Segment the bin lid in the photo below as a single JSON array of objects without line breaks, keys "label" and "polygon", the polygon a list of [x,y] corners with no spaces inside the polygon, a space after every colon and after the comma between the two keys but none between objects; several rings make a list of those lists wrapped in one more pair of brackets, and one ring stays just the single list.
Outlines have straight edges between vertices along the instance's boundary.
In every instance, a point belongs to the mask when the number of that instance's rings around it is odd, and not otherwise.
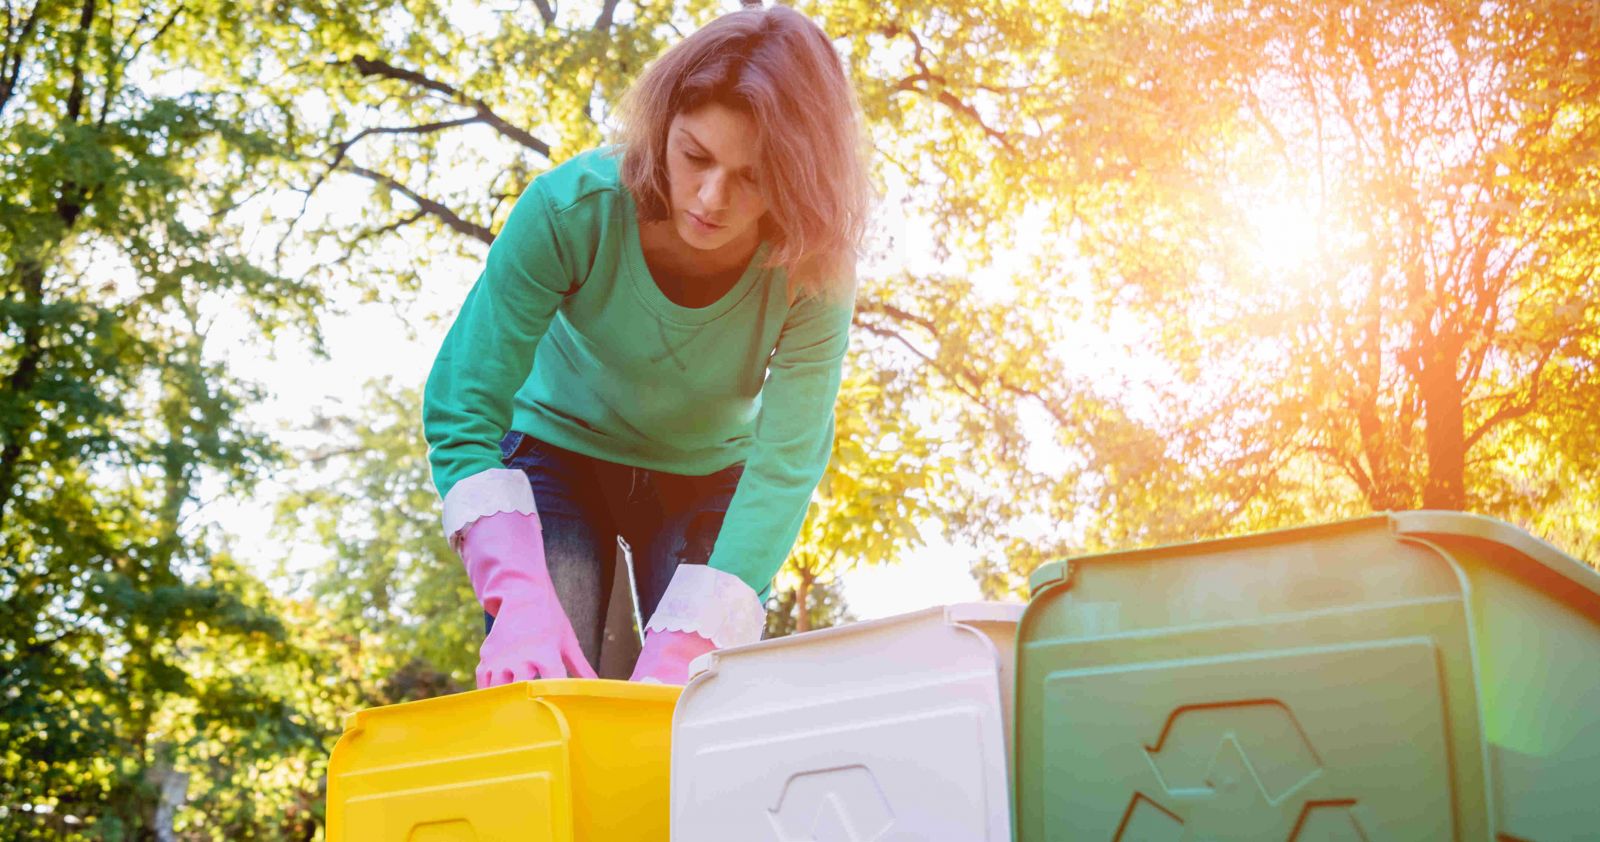
[{"label": "bin lid", "polygon": [[1033,597],[1047,587],[1066,581],[1071,576],[1073,565],[1086,561],[1103,561],[1189,554],[1197,544],[1218,548],[1251,546],[1339,531],[1385,525],[1398,535],[1487,541],[1509,548],[1528,561],[1554,572],[1591,593],[1600,596],[1600,572],[1519,528],[1490,517],[1457,511],[1420,510],[1401,512],[1388,512],[1325,524],[1289,528],[1192,543],[1171,544],[1070,558],[1041,565],[1029,576],[1029,595]]},{"label": "bin lid", "polygon": [[704,653],[693,659],[687,668],[690,679],[712,669],[719,659],[738,656],[750,651],[769,653],[787,647],[809,647],[826,640],[880,632],[895,627],[922,622],[938,617],[951,624],[974,623],[1019,623],[1027,607],[1024,603],[991,601],[942,604],[891,616],[861,621],[733,646]]},{"label": "bin lid", "polygon": [[521,681],[494,687],[369,708],[347,714],[344,721],[346,731],[358,730],[367,719],[395,716],[441,715],[445,711],[498,695],[513,697],[522,695],[529,699],[560,697],[574,697],[624,699],[632,701],[674,704],[682,689],[676,685],[651,684],[609,679],[569,679],[540,679]]}]

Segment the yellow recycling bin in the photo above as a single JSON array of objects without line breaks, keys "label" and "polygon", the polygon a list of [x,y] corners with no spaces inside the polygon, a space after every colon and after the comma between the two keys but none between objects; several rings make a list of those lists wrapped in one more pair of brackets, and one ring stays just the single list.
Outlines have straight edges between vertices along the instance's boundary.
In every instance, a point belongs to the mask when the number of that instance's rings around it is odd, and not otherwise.
[{"label": "yellow recycling bin", "polygon": [[565,842],[603,840],[668,840],[671,721],[680,687],[605,680],[565,679],[531,681],[362,711],[351,715],[328,763],[328,842],[486,842],[502,840]]}]

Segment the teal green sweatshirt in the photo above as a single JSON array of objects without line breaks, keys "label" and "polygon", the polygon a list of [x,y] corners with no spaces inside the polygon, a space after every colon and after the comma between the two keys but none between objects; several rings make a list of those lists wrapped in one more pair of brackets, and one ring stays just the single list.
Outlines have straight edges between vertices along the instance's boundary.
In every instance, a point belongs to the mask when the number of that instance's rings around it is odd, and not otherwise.
[{"label": "teal green sweatshirt", "polygon": [[560,447],[607,461],[679,474],[705,475],[742,461],[746,465],[708,564],[735,575],[762,595],[792,547],[832,451],[833,415],[854,300],[789,299],[784,270],[760,268],[770,245],[763,243],[732,290],[710,306],[687,309],[664,296],[645,265],[633,198],[619,181],[619,160],[607,146],[576,156],[536,178],[520,196],[440,349],[425,387],[423,417],[434,481],[442,498],[458,481],[501,466],[498,442],[508,430],[521,431]]}]

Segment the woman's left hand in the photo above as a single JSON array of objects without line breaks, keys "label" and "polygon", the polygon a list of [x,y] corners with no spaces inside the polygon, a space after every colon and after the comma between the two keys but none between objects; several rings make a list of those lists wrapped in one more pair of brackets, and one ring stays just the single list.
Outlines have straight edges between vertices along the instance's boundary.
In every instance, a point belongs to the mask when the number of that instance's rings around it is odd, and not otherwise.
[{"label": "woman's left hand", "polygon": [[689,664],[694,658],[717,648],[711,641],[693,632],[670,630],[654,630],[646,633],[638,660],[630,681],[682,685],[687,681]]}]

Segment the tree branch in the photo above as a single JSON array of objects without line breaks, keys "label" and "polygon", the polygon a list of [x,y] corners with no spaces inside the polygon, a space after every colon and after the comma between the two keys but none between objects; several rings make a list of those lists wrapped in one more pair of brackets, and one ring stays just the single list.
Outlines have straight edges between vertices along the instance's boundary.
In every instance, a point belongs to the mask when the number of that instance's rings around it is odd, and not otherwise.
[{"label": "tree branch", "polygon": [[[1005,133],[989,126],[975,108],[949,92],[945,87],[947,77],[932,72],[925,58],[928,51],[914,30],[890,26],[884,30],[891,38],[902,33],[911,39],[914,47],[913,61],[921,72],[904,78],[894,86],[894,90],[913,92],[929,97],[973,121],[987,135],[1011,152],[1015,152],[1010,139]],[[917,87],[917,81],[940,85],[938,90],[928,87]]]},{"label": "tree branch", "polygon": [[327,168],[321,172],[309,187],[302,191],[304,197],[300,211],[289,223],[279,240],[274,252],[274,260],[281,261],[282,251],[297,224],[304,216],[312,196],[331,173],[342,168],[345,156],[351,147],[369,134],[426,134],[470,123],[482,122],[480,115],[474,117],[407,127],[382,127],[367,129],[336,146],[334,158]]},{"label": "tree branch", "polygon": [[[274,250],[274,259],[281,261],[282,252],[299,221],[304,217],[311,198],[330,174],[336,171],[346,171],[372,178],[371,172],[345,163],[346,154],[352,146],[367,136],[374,134],[426,134],[472,123],[483,122],[481,115],[456,120],[431,123],[418,126],[368,128],[336,146],[334,158],[327,168],[321,172],[309,187],[301,191],[304,197],[300,211],[287,225]],[[457,230],[479,239],[487,230],[465,222],[441,204],[420,199],[416,194],[391,179],[386,181],[380,177],[373,179],[412,198],[428,213],[442,209],[445,214],[434,214]],[[421,217],[414,216],[383,229],[392,230]],[[457,224],[469,226],[465,230]]]},{"label": "tree branch", "polygon": [[1353,455],[1327,445],[1310,444],[1304,448],[1307,453],[1320,454],[1328,458],[1343,471],[1355,484],[1369,505],[1375,506],[1379,502],[1376,483],[1372,477],[1361,467],[1359,454]]},{"label": "tree branch", "polygon": [[441,221],[448,227],[462,234],[488,244],[493,243],[494,235],[489,229],[467,221],[439,202],[426,198],[389,176],[351,164],[345,164],[339,169],[368,179],[406,197],[416,204],[423,211]]},{"label": "tree branch", "polygon": [[70,123],[78,123],[82,113],[82,106],[85,93],[85,76],[82,65],[86,47],[95,15],[95,0],[84,0],[79,20],[79,27],[72,35],[74,49],[71,61],[71,75],[72,81],[67,98],[66,111]]},{"label": "tree branch", "polygon": [[[949,366],[919,349],[897,332],[859,319],[862,314],[876,313],[924,329],[937,343],[943,339],[942,333],[932,320],[881,302],[865,302],[858,305],[856,318],[853,323],[876,335],[894,339],[947,378],[964,395],[991,413],[996,412],[997,408],[980,395],[980,391],[986,379],[964,365]],[[1037,390],[1016,383],[1003,377],[992,377],[992,382],[1002,391],[1035,401],[1061,427],[1073,426],[1074,421],[1061,407]]]},{"label": "tree branch", "polygon": [[556,13],[554,8],[550,5],[549,0],[534,0],[536,6],[543,20],[547,26],[553,26],[555,23]]},{"label": "tree branch", "polygon": [[1553,344],[1545,349],[1534,370],[1529,376],[1529,385],[1525,400],[1519,401],[1508,400],[1465,438],[1463,452],[1469,452],[1482,437],[1501,424],[1526,415],[1538,408],[1541,389],[1543,385],[1541,378],[1549,360],[1553,357],[1556,348]]},{"label": "tree branch", "polygon": [[[130,28],[126,39],[111,50],[111,57],[105,69],[105,82],[102,88],[102,103],[98,125],[104,126],[110,115],[112,104],[120,90],[122,73],[130,60],[123,55],[124,50],[136,38],[139,28],[148,18],[150,9],[142,9],[140,14]],[[107,22],[107,41],[116,44],[116,20],[114,14]]]},{"label": "tree branch", "polygon": [[547,158],[551,155],[548,144],[500,117],[481,99],[469,97],[451,85],[431,79],[418,72],[399,68],[386,62],[356,55],[348,62],[362,74],[408,82],[443,95],[455,103],[473,109],[481,120],[496,129],[499,133]]},{"label": "tree branch", "polygon": [[366,452],[370,449],[363,445],[351,445],[317,452],[309,455],[304,459],[306,463],[312,465],[320,465],[332,459],[348,456],[358,455]]},{"label": "tree branch", "polygon": [[[5,52],[0,54],[0,113],[2,113],[13,94],[19,78],[28,40],[39,20],[39,5],[34,7],[16,30],[11,27],[10,9],[8,3]],[[14,30],[17,34],[15,39],[11,38]]]},{"label": "tree branch", "polygon": [[601,32],[608,30],[612,26],[614,12],[618,4],[619,0],[604,0],[604,5],[593,26],[594,31]]},{"label": "tree branch", "polygon": [[369,231],[364,235],[362,239],[370,239],[391,233],[420,220],[428,215],[425,211],[419,210],[414,213],[391,223]]},{"label": "tree branch", "polygon": [[[415,126],[393,127],[375,127],[365,129],[349,139],[338,144],[334,149],[334,157],[326,172],[331,172],[341,165],[349,149],[369,135],[382,134],[413,134],[417,135],[428,134],[464,125],[485,122],[481,115],[456,120],[442,121]],[[311,190],[315,190],[321,179],[313,185]]]},{"label": "tree branch", "polygon": [[137,45],[125,62],[130,65],[146,47],[160,39],[177,20],[186,7],[184,4],[180,4],[172,14],[150,38]]},{"label": "tree branch", "polygon": [[889,304],[879,301],[865,301],[858,305],[858,312],[877,313],[889,316],[898,321],[912,323],[932,333],[937,334],[937,327],[931,319],[913,314]]},{"label": "tree branch", "polygon": [[[1031,93],[1041,89],[1041,85],[1034,84],[1026,85],[997,85],[978,82],[971,82],[970,87],[975,90],[980,90],[997,94],[1022,94]],[[932,82],[944,85],[948,85],[948,77],[932,73],[925,69],[919,72],[903,78],[895,84],[894,89],[908,91],[915,90],[914,83],[921,82]]]},{"label": "tree branch", "polygon": [[994,408],[985,401],[982,396],[970,390],[960,377],[953,374],[943,367],[937,359],[918,348],[900,332],[868,322],[856,320],[855,325],[874,335],[895,341],[915,356],[945,376],[958,391],[974,403],[993,413]]}]

